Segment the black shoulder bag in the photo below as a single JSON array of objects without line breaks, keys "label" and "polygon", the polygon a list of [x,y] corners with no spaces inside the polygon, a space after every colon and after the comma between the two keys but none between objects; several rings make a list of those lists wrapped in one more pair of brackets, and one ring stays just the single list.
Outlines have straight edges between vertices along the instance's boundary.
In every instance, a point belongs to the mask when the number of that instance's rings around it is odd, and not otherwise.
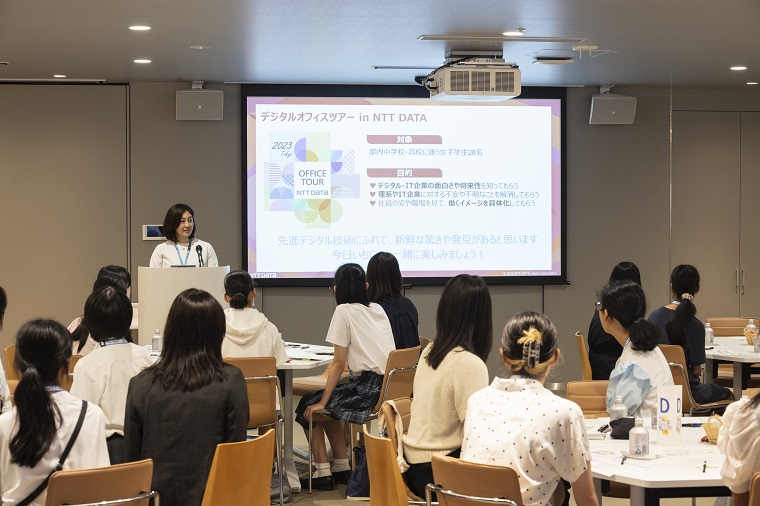
[{"label": "black shoulder bag", "polygon": [[82,401],[82,406],[79,417],[73,432],[55,468],[49,474],[39,486],[24,499],[19,502],[17,506],[27,506],[30,504],[47,488],[49,480],[54,473],[63,469],[63,465],[73,446],[82,427],[87,409],[87,401]]}]

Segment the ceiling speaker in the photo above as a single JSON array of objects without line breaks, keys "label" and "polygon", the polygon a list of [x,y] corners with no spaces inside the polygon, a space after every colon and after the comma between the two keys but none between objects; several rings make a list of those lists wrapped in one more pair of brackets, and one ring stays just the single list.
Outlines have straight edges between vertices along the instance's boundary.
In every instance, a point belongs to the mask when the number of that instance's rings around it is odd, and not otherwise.
[{"label": "ceiling speaker", "polygon": [[217,90],[196,89],[192,90],[181,90],[176,92],[176,120],[223,120],[223,109],[224,95],[223,91]]},{"label": "ceiling speaker", "polygon": [[614,125],[629,124],[633,124],[635,115],[637,101],[636,97],[607,93],[592,96],[589,124],[610,124]]}]

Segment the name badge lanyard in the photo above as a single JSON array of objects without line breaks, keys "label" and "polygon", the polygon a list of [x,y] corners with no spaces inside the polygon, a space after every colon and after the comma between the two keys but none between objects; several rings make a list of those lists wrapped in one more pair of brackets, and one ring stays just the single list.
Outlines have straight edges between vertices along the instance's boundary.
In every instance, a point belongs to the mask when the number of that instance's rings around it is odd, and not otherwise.
[{"label": "name badge lanyard", "polygon": [[189,253],[192,243],[192,239],[191,239],[188,245],[186,255],[184,261],[182,259],[179,248],[177,243],[175,241],[175,248],[177,252],[179,260],[181,265],[187,265],[187,264],[189,257]]}]

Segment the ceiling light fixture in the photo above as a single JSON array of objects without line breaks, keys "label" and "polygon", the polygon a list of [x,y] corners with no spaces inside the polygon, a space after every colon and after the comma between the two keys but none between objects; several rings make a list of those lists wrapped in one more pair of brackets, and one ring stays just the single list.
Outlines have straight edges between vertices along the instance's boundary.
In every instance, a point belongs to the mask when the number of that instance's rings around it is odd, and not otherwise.
[{"label": "ceiling light fixture", "polygon": [[745,66],[733,66],[729,68],[731,69],[729,70],[740,71],[747,70],[747,67]]},{"label": "ceiling light fixture", "polygon": [[151,63],[151,60],[147,59],[136,59],[135,58],[134,63],[142,64],[146,64]]},{"label": "ceiling light fixture", "polygon": [[57,78],[66,78],[66,75],[60,74],[56,74],[52,77]]},{"label": "ceiling light fixture", "polygon": [[748,82],[745,84],[750,85],[758,85],[758,82]]},{"label": "ceiling light fixture", "polygon": [[142,25],[132,25],[134,26],[130,26],[129,29],[135,31],[147,31],[151,29],[151,27],[150,26]]},{"label": "ceiling light fixture", "polygon": [[525,28],[516,28],[516,29],[503,32],[504,37],[505,36],[509,36],[518,37],[523,36],[526,30]]},{"label": "ceiling light fixture", "polygon": [[208,49],[209,47],[210,46],[202,45],[191,45],[189,49],[200,50]]}]

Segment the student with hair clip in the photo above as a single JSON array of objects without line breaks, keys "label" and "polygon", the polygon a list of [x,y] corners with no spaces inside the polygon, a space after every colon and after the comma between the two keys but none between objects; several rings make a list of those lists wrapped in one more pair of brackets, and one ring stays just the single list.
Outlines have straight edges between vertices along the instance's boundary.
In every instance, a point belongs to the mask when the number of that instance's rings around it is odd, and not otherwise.
[{"label": "student with hair clip", "polygon": [[254,307],[254,299],[256,294],[255,285],[249,273],[243,270],[236,270],[229,273],[224,279],[225,301],[229,303],[231,307],[225,310],[226,328],[225,338],[222,343],[222,357],[262,357],[271,356],[275,357],[277,366],[284,364],[288,359],[284,343],[276,326]]},{"label": "student with hair clip", "polygon": [[[10,391],[7,382],[7,377],[0,360],[0,414],[11,410],[10,396]],[[3,328],[3,321],[7,305],[7,295],[4,289],[0,285],[0,332]]]},{"label": "student with hair clip", "polygon": [[[310,444],[316,467],[312,481],[312,487],[320,490],[333,490],[335,482],[346,483],[350,472],[347,450],[341,421],[360,424],[366,420],[379,397],[388,356],[396,348],[389,320],[381,306],[368,300],[366,275],[361,266],[352,262],[339,267],[335,274],[333,289],[337,304],[327,334],[326,341],[334,345],[334,356],[324,390],[310,393],[302,397],[296,410],[296,420],[308,434],[308,423],[315,423]],[[335,419],[323,422],[311,422],[313,412],[327,409]],[[337,384],[347,362],[351,373],[351,378],[347,383]],[[328,458],[325,435],[330,443],[334,458],[332,470]],[[302,481],[302,486],[308,487],[308,479]]]},{"label": "student with hair clip", "polygon": [[458,457],[461,448],[467,404],[471,394],[487,386],[489,377],[485,361],[489,355],[493,338],[492,309],[490,293],[483,279],[477,276],[462,274],[451,279],[443,290],[437,309],[435,338],[423,352],[419,360],[413,386],[414,395],[408,431],[403,438],[405,458],[410,465],[404,476],[411,491],[423,498],[425,494],[425,484],[433,482],[431,459],[434,454]]},{"label": "student with hair clip", "polygon": [[152,487],[160,493],[162,506],[197,506],[201,504],[216,447],[220,443],[245,441],[249,415],[247,385],[240,370],[222,361],[221,346],[225,330],[224,312],[220,304],[207,291],[191,288],[180,293],[175,299],[167,316],[162,353],[158,362],[131,379],[127,395],[125,419],[125,447],[128,462],[152,457],[154,464]]},{"label": "student with hair clip", "polygon": [[107,286],[93,292],[88,298],[85,304],[85,318],[89,323],[91,338],[99,343],[98,348],[78,361],[73,372],[72,394],[99,406],[104,411],[108,450],[111,464],[118,464],[126,462],[123,439],[124,431],[124,413],[128,386],[131,378],[153,363],[149,352],[137,345],[132,343],[129,329],[133,312],[131,304],[125,293],[111,286]]},{"label": "student with hair clip", "polygon": [[[129,299],[131,288],[131,277],[129,272],[125,267],[114,265],[108,265],[101,268],[93,285],[93,292],[106,287],[113,287],[120,291],[124,292]],[[88,354],[99,346],[98,341],[92,338],[86,322],[84,316],[79,316],[69,324],[68,329],[72,334],[72,340],[73,344],[72,353],[84,356]]]},{"label": "student with hair clip", "polygon": [[[589,349],[588,351],[593,380],[608,380],[613,369],[623,350],[622,345],[611,335],[605,332],[602,327],[598,312],[595,310],[589,326],[587,338]],[[629,280],[641,285],[640,271],[633,262],[624,261],[617,264],[611,272],[608,282]]]},{"label": "student with hair clip", "polygon": [[670,289],[673,299],[671,303],[653,311],[648,318],[661,332],[663,343],[668,344],[679,345],[684,349],[691,392],[695,400],[700,403],[708,403],[728,399],[731,395],[731,390],[719,385],[701,383],[700,379],[702,366],[706,361],[705,348],[705,332],[703,324],[696,316],[697,309],[693,302],[694,297],[700,289],[700,277],[696,268],[690,265],[679,265],[673,269],[670,279]]},{"label": "student with hair clip", "polygon": [[592,477],[589,442],[581,409],[573,402],[555,395],[544,387],[545,379],[560,358],[555,327],[545,315],[534,312],[516,314],[506,323],[501,343],[500,356],[511,372],[509,379],[496,377],[490,386],[473,394],[468,401],[461,458],[465,461],[510,467],[517,472],[523,503],[527,506],[536,506],[561,503],[567,493],[560,479],[571,483],[575,502],[581,506],[594,506],[598,504]]},{"label": "student with hair clip", "polygon": [[61,388],[61,381],[68,373],[68,362],[71,355],[70,335],[63,325],[51,320],[34,320],[22,325],[16,337],[15,364],[20,376],[14,399],[15,405],[12,411],[0,415],[0,489],[3,504],[20,504],[45,505],[47,480],[62,459],[64,471],[109,466],[105,435],[105,420],[100,407],[75,397]]},{"label": "student with hair clip", "polygon": [[367,268],[368,293],[370,302],[378,303],[384,310],[390,322],[394,337],[396,349],[410,348],[420,346],[418,328],[418,312],[413,302],[402,294],[403,282],[398,262],[395,256],[387,252],[378,252],[369,261]]},{"label": "student with hair clip", "polygon": [[195,237],[196,230],[195,215],[191,207],[182,203],[177,203],[168,210],[164,219],[162,231],[167,240],[157,245],[150,259],[149,267],[194,266],[218,267],[218,260],[212,245]]},{"label": "student with hair clip", "polygon": [[749,495],[750,483],[755,473],[760,472],[760,412],[760,392],[750,399],[746,396],[728,405],[723,416],[718,438],[718,448],[726,456],[720,471],[724,484],[731,490],[731,497],[735,506],[747,506],[749,502]]},{"label": "student with hair clip", "polygon": [[613,336],[623,347],[623,351],[611,374],[606,399],[608,410],[614,402],[616,396],[620,396],[628,411],[628,416],[641,417],[650,415],[656,408],[658,386],[674,385],[667,361],[659,348],[660,332],[652,323],[643,318],[646,313],[646,299],[640,285],[630,281],[618,281],[609,283],[602,288],[597,308],[604,330]]}]

